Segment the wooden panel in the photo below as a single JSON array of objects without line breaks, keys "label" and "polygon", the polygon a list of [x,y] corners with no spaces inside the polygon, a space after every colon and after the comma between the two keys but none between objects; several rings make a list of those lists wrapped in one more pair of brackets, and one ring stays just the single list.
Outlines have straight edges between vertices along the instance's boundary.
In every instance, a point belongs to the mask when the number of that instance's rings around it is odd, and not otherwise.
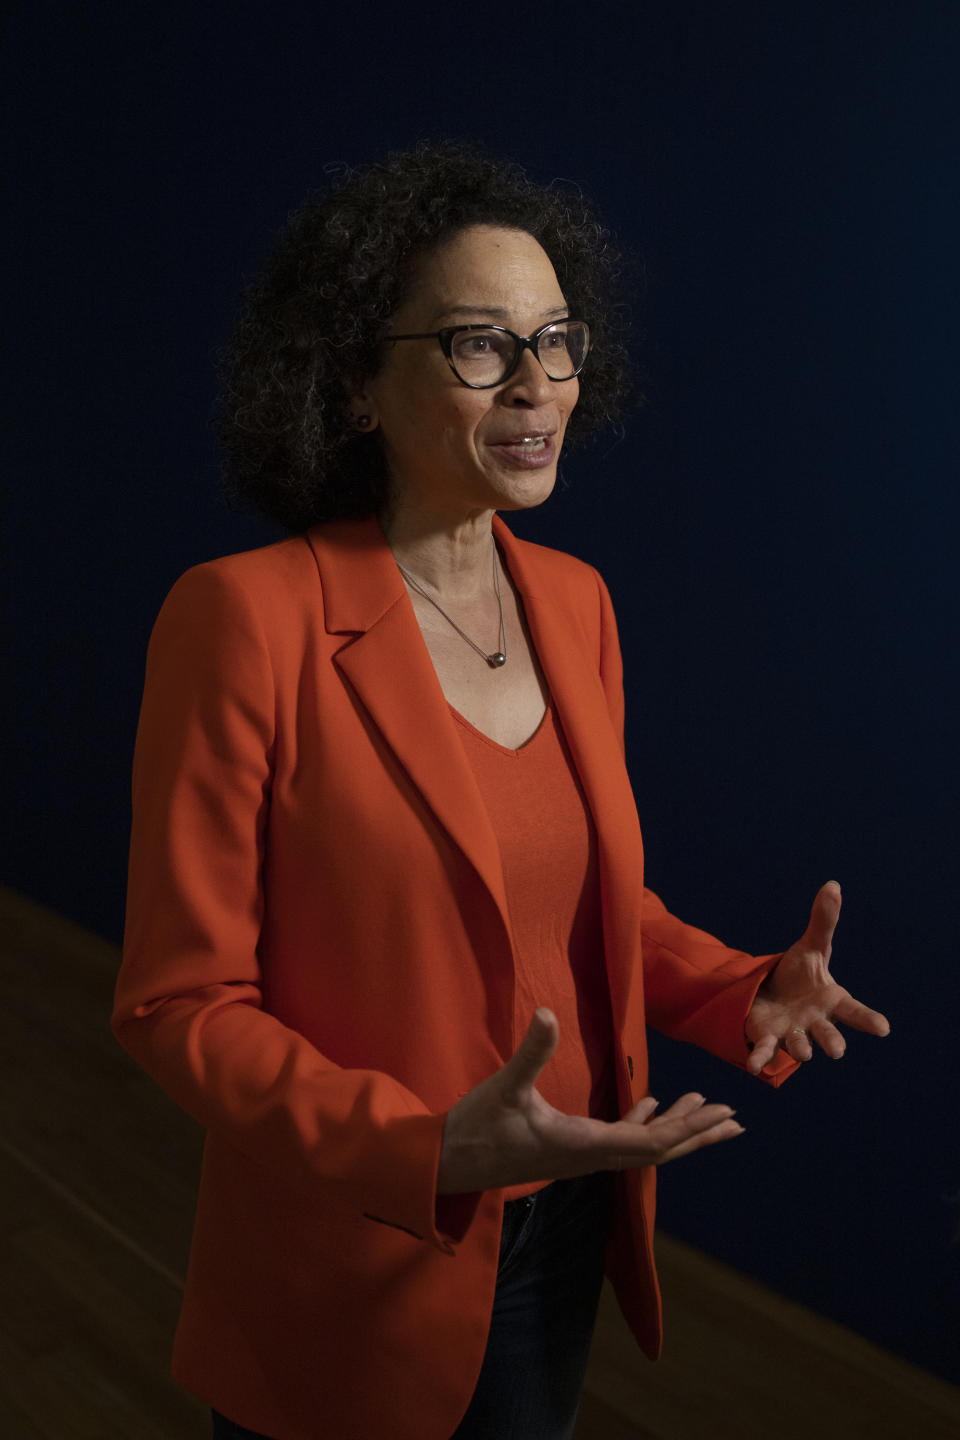
[{"label": "wooden panel", "polygon": [[604,1290],[585,1387],[584,1426],[578,1427],[577,1440],[601,1435],[590,1420],[588,1401],[593,1396],[639,1428],[629,1433],[661,1440],[768,1440],[772,1433],[782,1440],[906,1440],[957,1440],[960,1435],[960,1391],[840,1327],[778,1296],[674,1239],[659,1237],[658,1262],[665,1299],[667,1336],[662,1360],[651,1366],[639,1352],[608,1285]]},{"label": "wooden panel", "polygon": [[103,1227],[33,1169],[27,1169],[8,1151],[2,1153],[4,1177],[0,1190],[0,1261],[4,1302],[0,1308],[0,1384],[5,1410],[11,1406],[17,1423],[5,1416],[0,1433],[16,1440],[209,1440],[209,1410],[172,1383],[167,1368],[171,1337],[179,1305],[179,1278],[167,1278],[109,1228]]}]

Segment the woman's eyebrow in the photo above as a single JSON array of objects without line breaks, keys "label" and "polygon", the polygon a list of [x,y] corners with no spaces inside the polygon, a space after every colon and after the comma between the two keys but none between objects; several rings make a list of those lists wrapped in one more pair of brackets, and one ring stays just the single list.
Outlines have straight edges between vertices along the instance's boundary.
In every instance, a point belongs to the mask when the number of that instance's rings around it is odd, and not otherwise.
[{"label": "woman's eyebrow", "polygon": [[[445,308],[433,316],[431,324],[448,317],[476,314],[503,319],[507,317],[509,312],[503,307],[487,305],[466,305],[462,304]],[[567,305],[548,308],[541,312],[543,318],[558,315],[565,315],[569,312]]]}]

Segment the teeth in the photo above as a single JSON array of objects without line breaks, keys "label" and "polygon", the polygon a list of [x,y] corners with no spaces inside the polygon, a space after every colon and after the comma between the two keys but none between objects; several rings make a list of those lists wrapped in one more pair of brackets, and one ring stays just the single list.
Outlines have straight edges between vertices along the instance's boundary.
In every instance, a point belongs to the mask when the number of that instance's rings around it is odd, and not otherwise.
[{"label": "teeth", "polygon": [[536,446],[541,448],[546,444],[546,437],[523,437],[518,443],[531,447]]}]

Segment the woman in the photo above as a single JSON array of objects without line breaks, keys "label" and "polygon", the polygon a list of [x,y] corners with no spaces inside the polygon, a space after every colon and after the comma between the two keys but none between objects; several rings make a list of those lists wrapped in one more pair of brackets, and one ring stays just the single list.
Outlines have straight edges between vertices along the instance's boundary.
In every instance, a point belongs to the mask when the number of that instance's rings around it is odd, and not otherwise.
[{"label": "woman", "polygon": [[552,492],[561,446],[614,417],[625,390],[624,358],[611,319],[616,260],[587,208],[466,146],[423,146],[348,177],[289,221],[224,356],[221,422],[231,492],[288,525],[290,539],[191,568],[170,590],[151,637],[136,754],[128,914],[113,1026],[121,1043],[208,1132],[194,1237],[173,1362],[175,1378],[214,1407],[214,1435],[346,1440],[571,1435],[604,1268],[642,1348],[657,1355],[660,1311],[652,1254],[655,1165],[741,1133],[729,1107],[688,1094],[659,1116],[647,1085],[645,1023],[695,1042],[777,1085],[819,1046],[843,1053],[833,1017],[878,1035],[889,1027],[835,984],[827,970],[840,890],[823,887],[803,938],[783,956],[749,957],[676,920],[643,885],[640,831],[623,759],[621,663],[610,599],[596,571],[571,557],[514,539],[497,513],[540,505]]}]

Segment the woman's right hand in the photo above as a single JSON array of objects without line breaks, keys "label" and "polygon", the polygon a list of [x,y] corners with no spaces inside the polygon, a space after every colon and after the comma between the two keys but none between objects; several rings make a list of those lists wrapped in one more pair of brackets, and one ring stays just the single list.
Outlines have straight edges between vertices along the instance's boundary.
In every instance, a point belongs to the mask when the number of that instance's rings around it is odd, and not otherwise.
[{"label": "woman's right hand", "polygon": [[570,1178],[598,1171],[658,1165],[744,1132],[727,1105],[706,1104],[700,1094],[686,1094],[655,1119],[657,1101],[647,1096],[618,1121],[610,1122],[564,1114],[545,1101],[535,1088],[536,1079],[555,1052],[559,1038],[558,1021],[549,1009],[536,1010],[527,1032],[512,1058],[498,1071],[469,1091],[447,1114],[438,1172],[437,1194],[459,1194],[543,1180]]}]

